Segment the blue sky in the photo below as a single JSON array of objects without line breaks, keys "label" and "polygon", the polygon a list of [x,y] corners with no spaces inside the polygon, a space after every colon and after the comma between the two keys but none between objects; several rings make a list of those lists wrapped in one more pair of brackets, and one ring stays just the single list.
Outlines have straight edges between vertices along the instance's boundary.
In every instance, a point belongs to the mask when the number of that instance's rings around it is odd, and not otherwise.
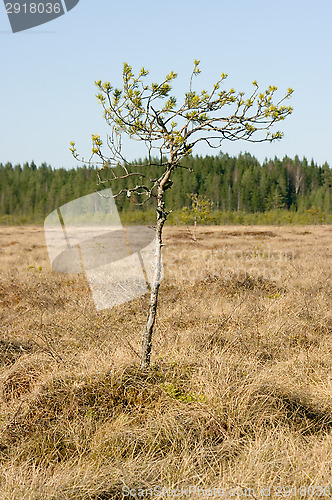
[{"label": "blue sky", "polygon": [[[104,123],[101,109],[96,100],[94,81],[100,79],[109,81],[117,87],[121,84],[122,63],[126,61],[138,70],[142,65],[150,70],[151,79],[156,82],[172,69],[179,74],[175,84],[175,93],[179,99],[186,90],[194,59],[200,59],[202,74],[196,81],[197,89],[209,88],[222,72],[228,73],[227,86],[246,91],[252,89],[252,81],[256,79],[262,88],[272,84],[277,85],[281,96],[291,86],[295,91],[291,103],[294,113],[280,125],[286,136],[278,143],[249,144],[244,142],[230,143],[224,142],[221,150],[235,156],[241,151],[249,151],[261,161],[266,157],[301,156],[321,164],[326,161],[332,166],[331,129],[332,105],[331,93],[332,71],[331,59],[332,39],[332,2],[328,0],[311,1],[281,0],[273,3],[259,0],[211,0],[204,2],[194,0],[144,1],[80,0],[79,4],[65,15],[45,25],[20,33],[12,34],[3,2],[0,3],[0,114],[0,162],[22,163],[33,160],[38,164],[45,161],[55,167],[69,168],[77,165],[69,151],[69,142],[74,139],[81,154],[89,154],[91,133],[106,135],[108,129]],[[131,160],[145,152],[135,143],[127,145],[126,157]],[[193,152],[197,154],[205,154],[209,151],[203,147]]]}]

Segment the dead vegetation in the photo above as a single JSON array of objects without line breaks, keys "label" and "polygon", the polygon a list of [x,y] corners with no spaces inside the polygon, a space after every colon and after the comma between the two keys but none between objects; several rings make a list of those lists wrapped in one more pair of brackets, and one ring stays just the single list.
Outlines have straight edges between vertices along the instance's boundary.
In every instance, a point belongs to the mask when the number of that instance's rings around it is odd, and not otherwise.
[{"label": "dead vegetation", "polygon": [[277,486],[323,486],[331,489],[332,449],[332,344],[331,229],[328,225],[304,228],[202,228],[196,243],[189,239],[185,229],[166,228],[165,271],[154,340],[153,365],[146,373],[138,370],[141,331],[145,321],[148,296],[109,310],[96,312],[87,284],[82,276],[52,273],[48,263],[41,228],[2,228],[0,291],[1,338],[0,345],[0,498],[8,500],[101,500],[125,498],[123,488],[177,488],[191,485],[220,488]]}]

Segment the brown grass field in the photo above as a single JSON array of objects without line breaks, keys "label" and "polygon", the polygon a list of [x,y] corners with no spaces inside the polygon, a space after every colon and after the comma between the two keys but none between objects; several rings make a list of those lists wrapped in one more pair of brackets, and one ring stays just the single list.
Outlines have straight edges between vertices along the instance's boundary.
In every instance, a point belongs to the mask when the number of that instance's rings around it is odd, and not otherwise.
[{"label": "brown grass field", "polygon": [[332,498],[332,226],[223,226],[200,228],[195,242],[186,228],[167,227],[165,231],[164,276],[160,291],[160,303],[153,341],[152,367],[145,374],[138,370],[141,335],[147,312],[148,295],[108,310],[96,311],[86,280],[82,275],[59,274],[50,269],[42,227],[1,227],[0,254],[0,362],[0,500],[100,500],[130,498]]}]

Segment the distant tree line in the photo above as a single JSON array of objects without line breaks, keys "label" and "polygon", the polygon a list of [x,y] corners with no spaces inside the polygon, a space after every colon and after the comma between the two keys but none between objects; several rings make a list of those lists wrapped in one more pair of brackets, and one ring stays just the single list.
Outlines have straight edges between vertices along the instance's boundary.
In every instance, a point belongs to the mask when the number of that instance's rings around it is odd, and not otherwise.
[{"label": "distant tree line", "polygon": [[[294,211],[303,211],[315,208],[326,214],[332,213],[332,170],[327,163],[320,166],[303,158],[301,161],[297,155],[293,160],[286,156],[282,159],[265,160],[261,165],[254,156],[247,153],[234,157],[221,153],[217,156],[189,157],[183,161],[183,167],[174,173],[174,185],[166,194],[167,206],[175,210],[191,205],[191,194],[203,195],[209,201],[212,211],[234,211],[250,213],[265,212],[276,209],[282,209]],[[114,193],[134,186],[130,184],[131,179],[118,180],[116,185],[112,183],[98,186],[97,168],[93,167],[80,167],[73,169],[53,168],[45,163],[38,167],[33,162],[22,165],[0,164],[0,217],[11,216],[23,216],[28,221],[41,221],[52,211],[67,202],[106,187],[112,187]],[[124,191],[117,199],[117,205],[120,212],[147,211],[152,207],[147,203],[141,207],[136,205],[140,200],[129,199]],[[147,176],[156,177],[156,171],[145,171]]]}]

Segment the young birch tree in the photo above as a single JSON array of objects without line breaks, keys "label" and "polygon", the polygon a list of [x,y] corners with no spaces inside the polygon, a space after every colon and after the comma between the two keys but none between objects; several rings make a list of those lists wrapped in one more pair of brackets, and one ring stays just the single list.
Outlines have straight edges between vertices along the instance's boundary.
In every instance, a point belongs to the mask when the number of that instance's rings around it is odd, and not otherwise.
[{"label": "young birch tree", "polygon": [[[136,185],[129,190],[123,188],[113,196],[115,197],[126,190],[128,198],[140,196],[141,204],[151,199],[155,200],[156,212],[156,239],[155,268],[146,323],[142,336],[141,368],[147,368],[150,363],[153,327],[155,323],[161,274],[162,236],[164,225],[170,211],[165,208],[165,193],[172,185],[172,173],[178,168],[184,168],[181,164],[181,160],[192,153],[197,144],[204,143],[212,148],[219,148],[224,140],[234,141],[261,142],[281,139],[283,135],[280,131],[272,132],[271,128],[292,113],[292,107],[283,104],[294,93],[291,88],[279,99],[275,97],[277,86],[270,86],[264,91],[260,91],[256,81],[252,81],[253,89],[250,95],[246,98],[243,92],[224,88],[227,75],[223,73],[218,81],[208,90],[196,91],[193,86],[194,78],[200,74],[199,61],[195,60],[187,91],[180,103],[171,93],[173,80],[178,76],[172,70],[161,83],[146,83],[149,72],[144,67],[135,75],[131,66],[124,62],[121,88],[114,88],[110,82],[95,81],[98,91],[96,96],[104,111],[104,117],[111,130],[107,137],[108,155],[104,153],[102,140],[99,135],[92,135],[92,154],[87,162],[99,165],[99,183],[134,178]],[[143,142],[146,146],[146,160],[141,164],[128,163],[122,151],[122,136]],[[73,141],[71,145],[71,152],[77,160],[84,162],[84,158],[80,159]],[[147,171],[154,171],[154,176],[147,175]],[[107,179],[103,174],[108,171]]]}]

